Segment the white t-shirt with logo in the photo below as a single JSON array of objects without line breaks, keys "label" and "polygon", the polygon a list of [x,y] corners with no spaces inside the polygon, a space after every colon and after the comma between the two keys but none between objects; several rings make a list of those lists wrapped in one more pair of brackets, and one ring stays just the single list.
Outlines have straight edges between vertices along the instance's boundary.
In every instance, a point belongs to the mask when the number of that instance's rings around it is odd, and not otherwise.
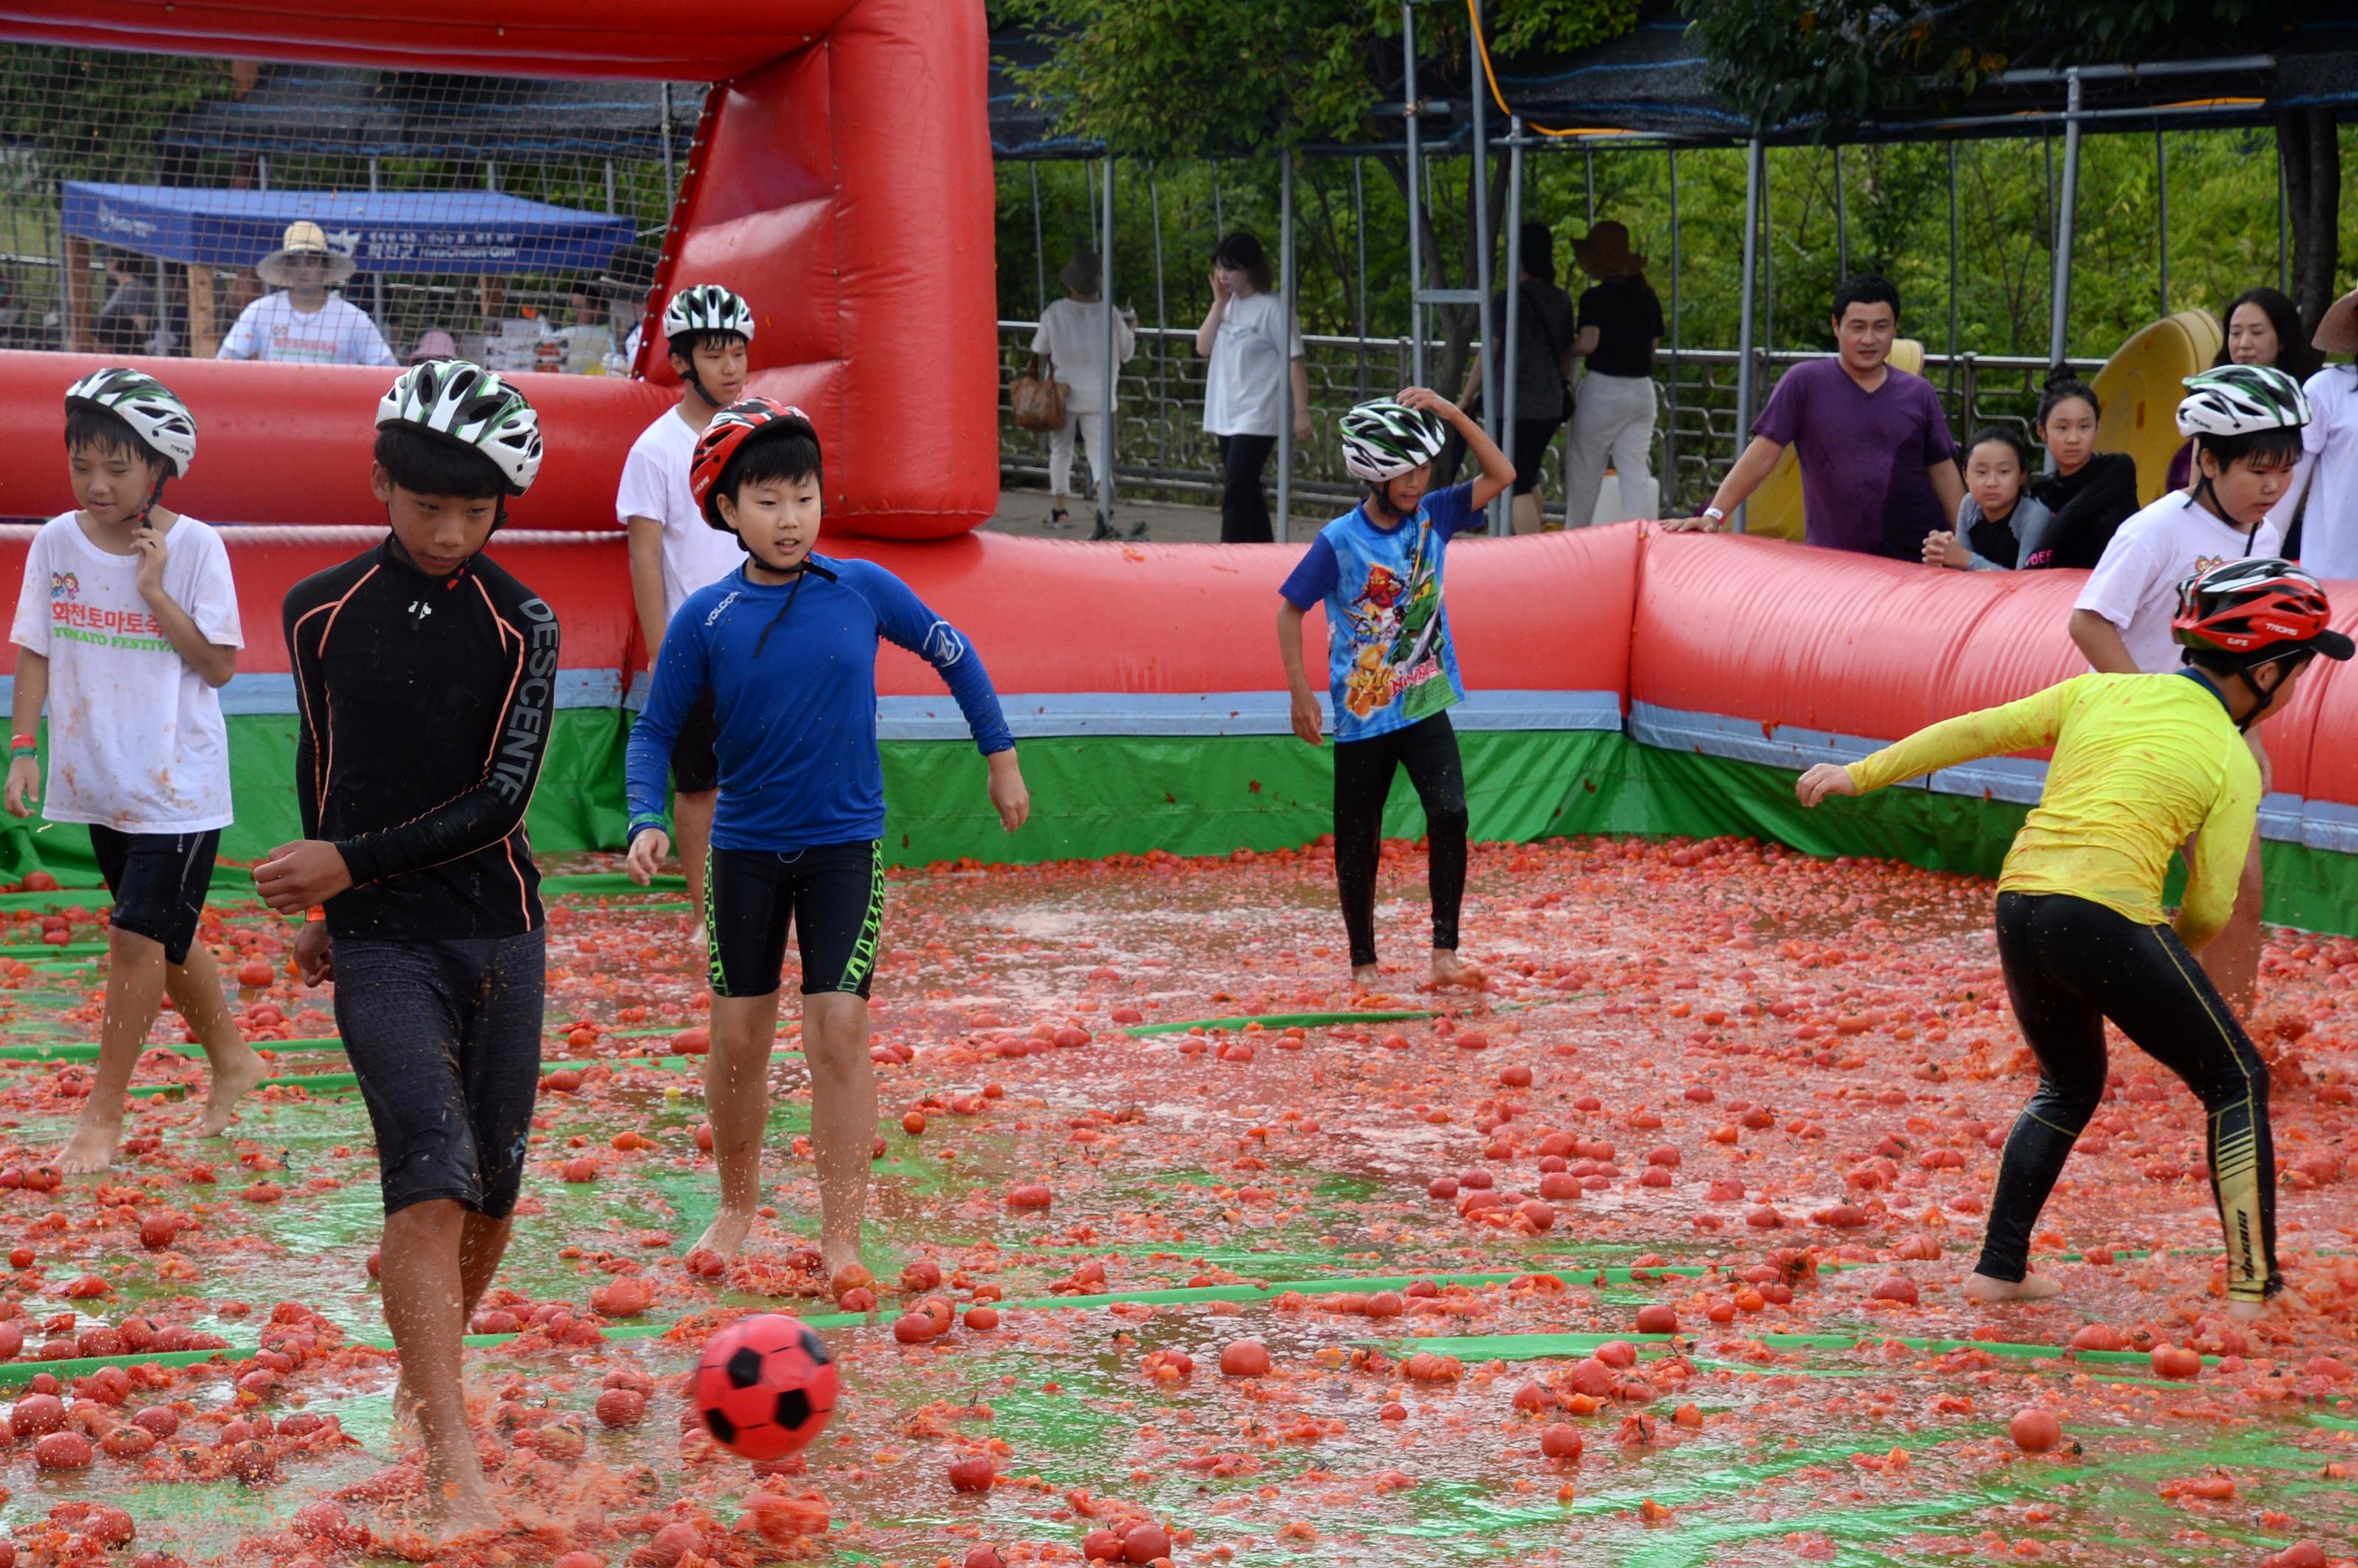
[{"label": "white t-shirt with logo", "polygon": [[1205,429],[1215,436],[1256,435],[1274,437],[1279,434],[1281,386],[1293,359],[1303,354],[1298,324],[1285,339],[1285,351],[1280,352],[1281,334],[1286,333],[1288,315],[1282,296],[1266,293],[1231,297],[1222,315],[1206,373]]},{"label": "white t-shirt with logo", "polygon": [[616,504],[618,519],[626,525],[632,516],[650,517],[662,523],[665,624],[688,595],[729,575],[746,558],[733,534],[709,527],[694,499],[688,480],[698,435],[674,408],[658,416],[633,443],[623,467]]},{"label": "white t-shirt with logo", "polygon": [[2233,525],[2190,499],[2186,492],[2170,492],[2122,524],[2083,587],[2074,608],[2093,611],[2120,630],[2128,652],[2141,672],[2164,674],[2181,667],[2181,651],[2169,626],[2177,610],[2177,587],[2184,578],[2230,559],[2277,555],[2282,546],[2281,528],[2265,519],[2255,531]]},{"label": "white t-shirt with logo", "polygon": [[2303,384],[2312,416],[2303,433],[2305,451],[2287,492],[2269,514],[2271,522],[2288,529],[2306,492],[2308,503],[2302,535],[2301,564],[2322,579],[2358,579],[2358,372],[2350,364],[2335,364],[2320,371]]},{"label": "white t-shirt with logo", "polygon": [[276,362],[364,364],[392,367],[398,363],[370,316],[341,297],[330,293],[318,312],[297,311],[288,292],[280,289],[247,305],[217,351],[217,358]]},{"label": "white t-shirt with logo", "polygon": [[[11,636],[15,644],[49,659],[49,757],[42,815],[49,821],[103,825],[127,834],[182,834],[223,827],[233,821],[228,749],[219,695],[174,648],[136,585],[137,557],[112,555],[92,543],[71,510],[45,524],[30,546]],[[242,628],[230,563],[222,539],[207,525],[182,515],[165,536],[164,587],[211,644],[243,647]]]}]

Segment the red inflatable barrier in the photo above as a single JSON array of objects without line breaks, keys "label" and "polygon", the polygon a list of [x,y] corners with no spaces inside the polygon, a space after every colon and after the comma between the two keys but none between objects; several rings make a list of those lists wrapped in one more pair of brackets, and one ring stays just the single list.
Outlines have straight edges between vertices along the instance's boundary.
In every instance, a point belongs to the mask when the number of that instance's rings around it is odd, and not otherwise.
[{"label": "red inflatable barrier", "polygon": [[[0,2],[0,36],[111,47],[526,74],[724,78],[692,154],[659,275],[665,289],[713,280],[737,288],[757,309],[753,389],[801,403],[820,423],[833,526],[841,534],[906,539],[941,538],[974,528],[996,508],[997,471],[993,196],[985,103],[986,36],[979,8],[903,0],[731,0],[698,9],[690,26],[672,13],[608,1],[521,0],[474,9],[409,0],[365,8],[97,0],[72,12]],[[384,369],[145,362],[188,400],[200,425],[200,455],[189,482],[173,493],[194,515],[221,522],[372,523],[383,515],[367,490],[366,443]],[[550,452],[541,481],[514,512],[517,526],[611,527],[621,466],[633,438],[673,397],[669,386],[619,378],[522,375],[517,381],[541,412]],[[0,351],[0,426],[18,433],[56,429],[63,388],[103,360],[89,356]],[[0,514],[45,516],[59,480],[53,439],[0,442]],[[645,357],[662,383],[670,373],[654,347]]]},{"label": "red inflatable barrier", "polygon": [[[1758,722],[1767,735],[1784,725],[1869,740],[1890,740],[1962,712],[2014,699],[2087,669],[2067,631],[2071,605],[2085,579],[2085,572],[1960,573],[1753,538],[1657,534],[1644,540],[1631,653],[1631,700],[1682,712]],[[2358,677],[2330,663],[2308,674],[2290,710],[2266,727],[2276,793],[2317,800],[2358,804]],[[2358,627],[2358,583],[2328,585],[2341,607],[2337,623]]]},{"label": "red inflatable barrier", "polygon": [[[1305,546],[1103,546],[983,534],[925,546],[821,544],[877,561],[904,578],[931,608],[964,631],[985,658],[995,686],[1003,693],[1249,693],[1283,688],[1274,634],[1281,584]],[[1447,603],[1462,670],[1470,688],[1627,692],[1639,546],[1635,524],[1511,541],[1461,540],[1448,554]],[[887,648],[878,684],[884,695],[939,695],[939,676],[913,656]],[[1303,628],[1314,684],[1323,691],[1324,613],[1313,611]]]}]

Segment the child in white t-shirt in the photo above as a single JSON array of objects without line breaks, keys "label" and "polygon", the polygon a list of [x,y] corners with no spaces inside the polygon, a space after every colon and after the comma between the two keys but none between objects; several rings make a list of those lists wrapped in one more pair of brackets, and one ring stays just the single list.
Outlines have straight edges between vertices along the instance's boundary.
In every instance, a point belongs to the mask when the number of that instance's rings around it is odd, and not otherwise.
[{"label": "child in white t-shirt", "polygon": [[[2170,631],[2182,582],[2228,559],[2278,555],[2282,530],[2266,514],[2284,493],[2300,456],[2309,408],[2299,384],[2286,373],[2267,366],[2225,365],[2189,377],[2177,417],[2180,432],[2194,440],[2193,482],[2186,491],[2170,491],[2121,524],[2082,589],[2071,617],[2070,634],[2099,673],[2167,673],[2181,667],[2183,652]],[[2200,957],[2216,988],[2240,1014],[2249,1017],[2255,997],[2264,892],[2258,836],[2255,831],[2229,922]],[[2266,783],[2272,770],[2256,730],[2246,735]]]},{"label": "child in white t-shirt", "polygon": [[[232,821],[227,740],[216,689],[230,679],[243,639],[225,546],[210,528],[157,505],[166,480],[185,472],[195,450],[194,419],[168,388],[135,370],[104,368],[76,383],[66,395],[66,443],[76,508],[49,520],[31,543],[11,636],[18,649],[5,808],[21,818],[39,805],[49,821],[85,824],[112,898],[109,972],[95,1084],[56,1163],[68,1174],[104,1170],[115,1157],[132,1072],[168,989],[180,1016],[197,1032],[213,1072],[199,1130],[205,1137],[225,1132],[239,1099],[266,1071],[231,1021],[213,959],[195,939],[222,829]],[[47,794],[43,800],[36,736],[46,699],[55,697]]]},{"label": "child in white t-shirt", "polygon": [[[627,531],[633,593],[651,671],[671,618],[689,595],[736,570],[743,557],[732,536],[708,527],[690,491],[690,468],[698,438],[717,412],[744,395],[754,320],[743,298],[719,285],[705,284],[685,289],[668,302],[663,317],[668,360],[681,384],[678,404],[656,418],[635,441],[626,459],[617,495],[617,515]],[[703,911],[706,864],[718,795],[717,722],[708,695],[691,710],[681,727],[671,759],[679,857],[692,909]],[[700,915],[694,941],[704,944],[704,927]]]}]

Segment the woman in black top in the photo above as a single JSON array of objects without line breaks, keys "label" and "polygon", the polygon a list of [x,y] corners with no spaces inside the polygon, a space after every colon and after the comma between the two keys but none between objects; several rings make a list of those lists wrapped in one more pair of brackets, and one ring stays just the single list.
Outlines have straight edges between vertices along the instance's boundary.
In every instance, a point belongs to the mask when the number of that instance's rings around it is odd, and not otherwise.
[{"label": "woman in black top", "polygon": [[1650,475],[1650,449],[1657,412],[1651,362],[1664,329],[1660,302],[1644,276],[1645,256],[1630,253],[1627,228],[1616,221],[1597,223],[1574,247],[1581,266],[1598,281],[1580,297],[1575,352],[1588,361],[1569,436],[1571,460],[1567,489],[1567,523],[1576,528],[1593,522],[1608,454],[1619,481],[1618,518],[1652,517],[1658,511],[1656,487]]},{"label": "woman in black top", "polygon": [[[1512,526],[1517,535],[1535,533],[1542,527],[1539,484],[1550,442],[1573,413],[1569,381],[1574,351],[1574,310],[1570,295],[1555,284],[1552,233],[1545,224],[1529,222],[1522,226],[1515,369],[1514,426],[1509,455],[1516,470],[1511,505]],[[1492,324],[1500,335],[1496,341],[1503,355],[1509,297],[1503,288],[1492,297]],[[1476,353],[1459,403],[1467,406],[1483,384],[1484,355]]]},{"label": "woman in black top", "polygon": [[2135,460],[2128,453],[2094,451],[2101,413],[2094,390],[2061,366],[2050,373],[2037,415],[2037,431],[2056,469],[2034,481],[2029,492],[2051,515],[2037,539],[2026,539],[2019,566],[2026,569],[2050,568],[2093,568],[2120,524],[2140,508]]}]

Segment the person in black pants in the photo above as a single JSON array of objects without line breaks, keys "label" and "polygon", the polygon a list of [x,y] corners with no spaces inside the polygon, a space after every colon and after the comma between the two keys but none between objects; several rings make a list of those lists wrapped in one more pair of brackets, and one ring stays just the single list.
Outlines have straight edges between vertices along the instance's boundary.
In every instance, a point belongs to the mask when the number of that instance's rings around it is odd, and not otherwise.
[{"label": "person in black pants", "polygon": [[[1814,765],[1796,784],[1801,806],[1882,788],[1971,760],[2053,747],[2040,797],[2008,851],[1998,882],[1995,936],[2017,1022],[2039,1067],[2039,1087],[2005,1142],[1980,1258],[1963,1293],[1984,1303],[2045,1299],[2062,1287],[2028,1269],[2028,1248],[2040,1212],[2107,1086],[2106,1021],[2190,1087],[2206,1110],[2208,1166],[2224,1240],[2227,1313],[2250,1322],[2283,1287],[2275,1255],[2275,1170],[2266,1063],[2194,956],[2228,924],[2264,785],[2244,732],[2289,706],[2300,674],[2316,657],[2348,661],[2358,647],[2331,626],[2331,609],[2318,579],[2279,557],[2227,560],[2180,582],[2172,629],[2186,662],[2174,673],[2087,674],[2010,704],[1947,719],[1853,763]],[[2181,908],[2173,921],[2162,906],[2166,873],[2190,836],[2194,846]]]},{"label": "person in black pants", "polygon": [[[1282,588],[1278,641],[1292,693],[1293,730],[1313,747],[1320,744],[1324,718],[1304,673],[1302,626],[1307,610],[1324,601],[1329,635],[1330,684],[1336,730],[1335,807],[1336,870],[1355,984],[1379,983],[1373,916],[1382,817],[1396,770],[1406,768],[1427,821],[1433,927],[1431,977],[1433,985],[1480,986],[1483,978],[1458,958],[1458,915],[1466,872],[1469,817],[1461,758],[1447,710],[1465,696],[1442,593],[1445,551],[1451,536],[1479,526],[1484,506],[1513,483],[1513,466],[1474,420],[1434,392],[1414,387],[1352,409],[1340,423],[1347,469],[1369,488],[1364,503],[1325,526]],[[1454,425],[1482,466],[1476,480],[1427,495],[1433,461]]]},{"label": "person in black pants", "polygon": [[1297,441],[1307,441],[1311,430],[1306,368],[1300,331],[1283,297],[1274,293],[1268,258],[1257,237],[1240,230],[1222,238],[1216,248],[1210,281],[1213,303],[1195,337],[1196,352],[1207,359],[1204,427],[1216,438],[1222,465],[1222,543],[1266,543],[1273,540],[1270,510],[1260,479],[1281,433],[1281,390],[1290,377],[1293,429]]}]

